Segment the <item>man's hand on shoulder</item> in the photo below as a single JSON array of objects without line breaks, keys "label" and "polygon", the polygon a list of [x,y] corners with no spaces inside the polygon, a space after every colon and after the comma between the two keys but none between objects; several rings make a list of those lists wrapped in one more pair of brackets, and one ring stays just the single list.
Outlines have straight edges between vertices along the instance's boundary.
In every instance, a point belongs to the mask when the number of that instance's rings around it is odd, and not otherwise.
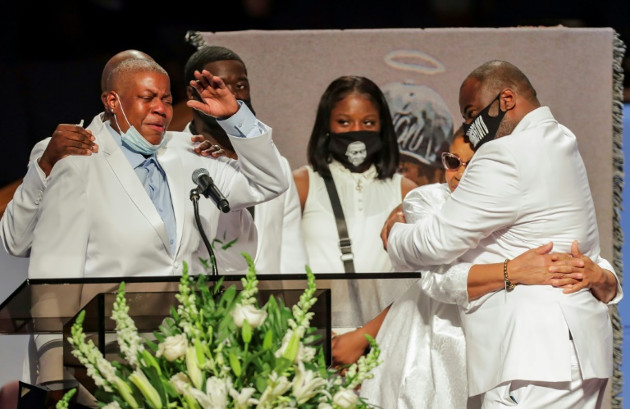
[{"label": "man's hand on shoulder", "polygon": [[43,172],[48,176],[57,162],[67,156],[74,155],[88,156],[94,153],[98,152],[98,145],[94,142],[95,138],[90,130],[84,129],[81,125],[63,124],[59,124],[56,128],[51,138],[38,163]]},{"label": "man's hand on shoulder", "polygon": [[235,154],[222,148],[219,144],[213,144],[209,141],[205,139],[203,135],[192,135],[191,140],[194,144],[193,151],[200,156],[217,158],[222,156],[227,157],[233,159],[237,159]]}]

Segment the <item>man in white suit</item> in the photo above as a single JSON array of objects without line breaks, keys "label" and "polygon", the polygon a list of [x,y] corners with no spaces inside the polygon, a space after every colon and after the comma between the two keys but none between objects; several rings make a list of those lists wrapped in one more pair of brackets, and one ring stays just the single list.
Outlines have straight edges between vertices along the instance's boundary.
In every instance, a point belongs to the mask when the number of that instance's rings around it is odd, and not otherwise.
[{"label": "man in white suit", "polygon": [[[264,274],[293,273],[303,273],[307,263],[307,259],[301,225],[301,211],[299,199],[288,160],[282,156],[281,161],[289,186],[288,190],[276,198],[259,204],[251,208],[258,235],[258,246],[255,261],[257,272]],[[185,67],[185,81],[194,79],[194,71],[206,69],[220,77],[237,99],[242,101],[253,111],[251,102],[250,87],[246,67],[242,59],[233,51],[221,46],[203,46],[190,56]],[[183,131],[193,134],[192,140],[198,142],[204,141],[195,150],[204,155],[222,155],[232,159],[238,158],[230,139],[216,119],[193,109],[192,120]],[[195,99],[194,89],[188,86],[187,91],[188,99]]]},{"label": "man in white suit", "polygon": [[[600,408],[607,380],[612,374],[612,330],[606,302],[617,302],[622,296],[615,274],[594,266],[590,275],[576,273],[558,284],[568,284],[563,288],[511,282],[509,260],[528,249],[553,241],[555,250],[572,253],[587,263],[599,258],[599,240],[594,208],[585,169],[573,134],[554,119],[548,107],[541,106],[528,79],[516,66],[502,61],[491,61],[477,68],[466,78],[460,89],[460,108],[469,129],[467,134],[477,151],[457,189],[435,216],[415,225],[394,224],[388,235],[388,251],[394,263],[407,265],[411,268],[461,261],[481,264],[503,262],[504,272],[493,278],[500,289],[487,295],[461,314],[467,345],[469,396],[482,394],[483,409],[513,406],[531,408]],[[575,238],[584,254],[572,243]]]}]

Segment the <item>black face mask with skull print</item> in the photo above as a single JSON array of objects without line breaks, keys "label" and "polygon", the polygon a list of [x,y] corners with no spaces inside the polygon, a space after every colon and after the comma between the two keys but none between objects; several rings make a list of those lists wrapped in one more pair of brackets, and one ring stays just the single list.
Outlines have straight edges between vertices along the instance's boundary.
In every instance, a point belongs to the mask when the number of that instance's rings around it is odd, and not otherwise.
[{"label": "black face mask with skull print", "polygon": [[342,133],[330,133],[330,138],[328,146],[330,152],[333,158],[341,163],[352,172],[362,172],[368,169],[372,163],[374,156],[382,147],[380,132],[372,131],[353,131]]}]

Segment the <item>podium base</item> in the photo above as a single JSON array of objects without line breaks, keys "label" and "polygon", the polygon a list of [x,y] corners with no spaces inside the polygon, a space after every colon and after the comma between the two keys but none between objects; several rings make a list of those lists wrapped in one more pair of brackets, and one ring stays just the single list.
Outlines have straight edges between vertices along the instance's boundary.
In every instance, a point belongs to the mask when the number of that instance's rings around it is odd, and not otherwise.
[{"label": "podium base", "polygon": [[[48,390],[38,386],[28,384],[20,381],[19,384],[19,396],[17,409],[54,409],[58,401],[62,399],[65,394],[69,389]],[[71,400],[69,404],[69,409],[90,409],[89,407],[80,404],[76,402],[76,394]]]}]

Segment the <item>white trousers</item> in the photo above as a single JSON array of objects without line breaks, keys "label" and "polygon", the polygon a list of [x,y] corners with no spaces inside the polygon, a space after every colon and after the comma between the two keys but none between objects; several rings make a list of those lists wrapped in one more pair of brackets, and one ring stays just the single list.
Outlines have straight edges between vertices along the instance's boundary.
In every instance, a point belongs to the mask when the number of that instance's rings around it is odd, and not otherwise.
[{"label": "white trousers", "polygon": [[516,408],[527,409],[572,409],[576,408],[585,409],[597,409],[601,408],[608,379],[593,379],[583,380],[578,361],[573,341],[568,341],[572,352],[571,363],[571,372],[572,378],[570,382],[541,382],[516,380],[501,384],[482,395],[482,409]]}]

